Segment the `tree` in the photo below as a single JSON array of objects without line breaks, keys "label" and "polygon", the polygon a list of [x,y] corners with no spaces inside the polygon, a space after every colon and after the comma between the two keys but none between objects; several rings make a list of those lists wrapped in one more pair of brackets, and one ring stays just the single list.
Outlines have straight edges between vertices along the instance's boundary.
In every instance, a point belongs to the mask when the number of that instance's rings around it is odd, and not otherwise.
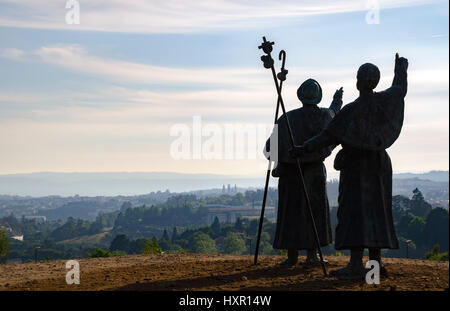
[{"label": "tree", "polygon": [[129,252],[127,253],[134,254],[141,254],[146,245],[147,239],[141,238],[138,239],[130,241],[130,245]]},{"label": "tree", "polygon": [[412,200],[420,201],[424,201],[424,198],[421,192],[418,188],[415,188],[413,191],[413,195]]},{"label": "tree", "polygon": [[240,232],[244,230],[244,227],[242,221],[240,217],[238,217],[235,223],[234,228],[238,231]]},{"label": "tree", "polygon": [[144,247],[142,251],[142,254],[158,254],[162,253],[162,249],[159,246],[157,241],[155,237],[152,237],[152,239],[144,241]]},{"label": "tree", "polygon": [[165,228],[162,236],[158,242],[160,247],[164,250],[166,250],[170,248],[170,239],[169,237],[166,229]]},{"label": "tree", "polygon": [[189,253],[188,252],[188,251],[182,248],[180,245],[176,244],[173,244],[170,246],[170,250],[169,248],[168,253],[179,254]]},{"label": "tree", "polygon": [[235,206],[242,205],[246,202],[245,201],[244,197],[242,193],[237,193],[237,194],[233,196],[231,201],[231,205]]},{"label": "tree", "polygon": [[259,223],[257,219],[252,219],[249,223],[246,231],[247,235],[254,237],[257,233],[258,227],[258,223]]},{"label": "tree", "polygon": [[8,242],[7,235],[5,230],[0,230],[0,258],[4,257],[7,255],[9,250],[8,246]]},{"label": "tree", "polygon": [[108,213],[100,212],[96,218],[96,222],[99,223],[102,227],[110,227],[114,226],[115,218],[116,220],[118,213],[119,215],[119,211],[116,211]]},{"label": "tree", "polygon": [[399,235],[405,237],[410,238],[408,235],[408,226],[409,224],[412,220],[414,216],[410,213],[406,213],[401,216],[400,217],[396,225],[396,230],[398,234]]},{"label": "tree", "polygon": [[426,202],[421,192],[417,187],[413,191],[413,196],[410,203],[410,211],[413,215],[421,217],[425,217],[427,214],[432,208],[430,204]]},{"label": "tree", "polygon": [[214,241],[210,237],[210,236],[202,232],[195,232],[192,238],[192,249],[194,253],[204,253],[208,254],[213,253],[217,253],[218,251],[217,247]]},{"label": "tree", "polygon": [[130,241],[125,234],[119,234],[121,235],[117,235],[111,243],[110,246],[110,250],[111,252],[116,251],[122,251],[128,253],[130,250]]},{"label": "tree", "polygon": [[401,195],[397,195],[392,197],[392,205],[393,215],[394,221],[398,221],[402,216],[406,214],[410,207],[410,199],[407,197]]},{"label": "tree", "polygon": [[425,253],[425,258],[429,260],[448,261],[448,251],[443,253],[440,253],[440,248],[439,244],[435,244],[431,251]]},{"label": "tree", "polygon": [[250,191],[246,191],[244,195],[247,202],[251,202],[252,203],[252,207],[253,209],[255,204],[254,204],[257,197],[256,194],[256,192],[254,191],[248,190]]},{"label": "tree", "polygon": [[425,222],[423,218],[414,215],[408,225],[408,229],[407,231],[408,237],[415,241],[417,244],[421,244],[422,245],[425,243],[423,233],[425,226]]},{"label": "tree", "polygon": [[131,202],[128,201],[124,202],[121,206],[120,211],[124,211],[130,208],[132,208],[132,206]]},{"label": "tree", "polygon": [[426,223],[424,231],[424,235],[428,245],[439,244],[443,251],[448,251],[449,247],[449,212],[442,208],[438,207],[431,210],[428,215],[426,219]]},{"label": "tree", "polygon": [[114,255],[108,251],[104,250],[100,248],[95,248],[92,252],[88,254],[88,257],[91,258],[96,258],[111,257]]},{"label": "tree", "polygon": [[173,245],[175,241],[179,238],[177,230],[176,226],[175,228],[174,226],[171,238],[171,242]]},{"label": "tree", "polygon": [[169,237],[166,229],[164,229],[163,234],[161,239],[163,239],[168,241],[171,239]]},{"label": "tree", "polygon": [[215,216],[214,221],[211,226],[211,228],[214,234],[217,235],[220,233],[221,227],[220,222],[217,216]]},{"label": "tree", "polygon": [[274,250],[272,245],[270,242],[270,237],[269,233],[263,231],[261,235],[260,246],[260,253],[263,254],[273,254],[274,252]]},{"label": "tree", "polygon": [[90,225],[87,233],[90,235],[96,234],[102,232],[103,227],[102,224],[96,221],[97,222],[94,222]]},{"label": "tree", "polygon": [[242,238],[241,234],[234,232],[229,232],[226,237],[224,241],[225,245],[224,251],[228,254],[235,254],[237,255],[245,253],[247,249],[245,244],[245,240]]}]

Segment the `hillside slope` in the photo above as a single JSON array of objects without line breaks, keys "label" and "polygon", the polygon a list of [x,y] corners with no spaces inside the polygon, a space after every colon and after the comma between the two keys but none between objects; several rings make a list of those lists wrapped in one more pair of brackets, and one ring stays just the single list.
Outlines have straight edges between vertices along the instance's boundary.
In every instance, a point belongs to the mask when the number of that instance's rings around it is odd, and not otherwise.
[{"label": "hillside slope", "polygon": [[[253,257],[249,256],[217,255],[167,254],[163,255],[134,255],[106,258],[80,259],[81,285],[67,285],[65,281],[66,269],[64,260],[35,263],[0,265],[0,290],[399,290],[444,290],[449,288],[449,262],[441,262],[395,258],[385,259],[385,264],[390,276],[381,279],[381,285],[368,285],[364,281],[340,280],[333,278],[323,278],[320,267],[304,268],[301,264],[305,258],[300,257],[300,264],[293,268],[282,268],[277,265],[284,259],[280,256],[260,256],[260,263],[256,266],[251,265]],[[345,266],[348,257],[330,257],[325,258],[329,261],[329,270]]]}]

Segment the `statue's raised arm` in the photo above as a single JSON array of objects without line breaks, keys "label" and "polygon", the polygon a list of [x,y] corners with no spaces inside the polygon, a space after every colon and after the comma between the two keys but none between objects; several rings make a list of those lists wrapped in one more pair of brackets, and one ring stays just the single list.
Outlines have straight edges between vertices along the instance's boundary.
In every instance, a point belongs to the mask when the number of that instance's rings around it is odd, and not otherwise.
[{"label": "statue's raised arm", "polygon": [[343,103],[342,96],[343,98],[343,87],[339,88],[341,89],[336,90],[335,94],[334,94],[332,102],[329,108],[334,114],[333,117],[340,111]]},{"label": "statue's raised arm", "polygon": [[394,78],[393,80],[392,87],[383,92],[387,93],[385,94],[392,96],[405,97],[407,92],[407,78],[408,60],[403,57],[399,57],[399,53],[396,53],[395,58]]}]

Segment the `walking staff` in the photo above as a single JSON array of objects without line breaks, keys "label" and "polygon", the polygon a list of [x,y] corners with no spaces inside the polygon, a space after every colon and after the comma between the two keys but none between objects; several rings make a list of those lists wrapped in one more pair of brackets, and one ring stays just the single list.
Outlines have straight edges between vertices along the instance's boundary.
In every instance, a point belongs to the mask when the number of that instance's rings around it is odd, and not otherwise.
[{"label": "walking staff", "polygon": [[[259,224],[258,231],[257,240],[254,258],[254,265],[256,265],[258,259],[260,240],[261,236],[264,217],[266,202],[269,183],[270,175],[272,168],[271,166],[273,162],[269,159],[268,165],[265,182],[265,186],[262,204]],[[277,76],[280,81],[280,93],[282,89],[283,83],[286,79],[287,72],[289,71],[285,69],[286,53],[284,50],[281,50],[279,54],[279,60],[282,60],[282,66],[280,71]],[[278,97],[277,102],[274,124],[277,124],[279,109],[280,104],[280,100]]]},{"label": "walking staff", "polygon": [[[295,149],[295,144],[293,135],[292,131],[281,94],[280,86],[279,86],[276,74],[274,67],[274,61],[271,55],[273,48],[274,42],[267,41],[265,37],[263,37],[263,42],[258,48],[263,50],[266,55],[261,56],[261,60],[262,60],[266,69],[271,69],[272,74],[276,88],[278,97],[278,101],[281,106],[283,113],[286,118],[286,123],[289,135],[291,145],[292,149]],[[305,196],[306,204],[310,218],[313,230],[315,240],[316,244],[319,254],[321,264],[324,276],[327,276],[327,272],[321,249],[320,243],[318,235],[317,229],[312,211],[311,205],[308,194],[306,188],[300,163],[298,158],[296,158],[296,162],[297,170],[299,177],[301,189]],[[261,221],[260,224],[261,227]]]}]

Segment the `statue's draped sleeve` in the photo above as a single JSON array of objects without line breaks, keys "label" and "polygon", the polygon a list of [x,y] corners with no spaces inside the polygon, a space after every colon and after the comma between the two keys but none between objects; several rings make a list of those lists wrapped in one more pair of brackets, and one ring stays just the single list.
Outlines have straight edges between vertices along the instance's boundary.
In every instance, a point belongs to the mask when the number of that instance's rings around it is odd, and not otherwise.
[{"label": "statue's draped sleeve", "polygon": [[310,152],[323,147],[326,141],[332,144],[336,143],[345,144],[357,149],[370,150],[375,151],[389,148],[399,136],[402,128],[404,116],[404,98],[407,92],[407,71],[401,68],[396,68],[393,82],[391,87],[384,91],[360,96],[353,102],[344,106],[340,112],[332,120],[327,127],[321,137],[314,137],[304,143],[305,150]]}]

